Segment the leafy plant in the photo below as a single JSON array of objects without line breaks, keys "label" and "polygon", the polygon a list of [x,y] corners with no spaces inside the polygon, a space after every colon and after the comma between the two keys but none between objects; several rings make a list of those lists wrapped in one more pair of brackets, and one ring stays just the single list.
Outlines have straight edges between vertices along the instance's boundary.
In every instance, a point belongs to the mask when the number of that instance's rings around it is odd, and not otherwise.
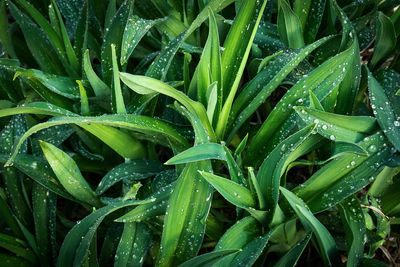
[{"label": "leafy plant", "polygon": [[398,1],[272,0],[172,0],[168,1],[126,0],[97,1],[93,0],[0,0],[0,157],[2,178],[0,184],[0,258],[5,266],[291,266],[311,263],[330,266],[371,266],[398,263],[398,245],[400,202],[397,196],[400,188],[400,65]]}]

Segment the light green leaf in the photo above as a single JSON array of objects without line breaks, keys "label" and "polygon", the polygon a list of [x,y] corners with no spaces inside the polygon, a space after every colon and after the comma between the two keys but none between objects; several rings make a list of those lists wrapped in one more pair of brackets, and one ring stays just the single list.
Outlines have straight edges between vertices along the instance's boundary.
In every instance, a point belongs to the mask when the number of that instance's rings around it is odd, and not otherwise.
[{"label": "light green leaf", "polygon": [[127,114],[123,98],[121,89],[119,73],[119,69],[117,61],[115,48],[115,44],[111,44],[111,48],[112,56],[111,58],[112,62],[113,80],[113,84],[112,89],[113,87],[112,96],[113,108],[116,112],[118,114]]},{"label": "light green leaf", "polygon": [[91,64],[89,50],[86,50],[83,57],[83,66],[84,70],[89,82],[91,85],[96,96],[100,96],[109,94],[111,91],[109,87],[100,79],[94,71]]},{"label": "light green leaf", "polygon": [[211,171],[211,164],[208,160],[197,163],[191,163],[187,164],[176,182],[174,189],[169,201],[169,206],[165,218],[160,250],[157,261],[159,266],[167,266],[176,265],[186,261],[197,255],[202,243],[204,234],[207,216],[210,208],[212,193],[211,188],[207,182],[199,175],[198,170]]},{"label": "light green leaf", "polygon": [[368,135],[374,132],[377,128],[376,120],[372,117],[366,116],[348,116],[326,112],[308,108],[303,106],[298,106],[293,108],[300,117],[307,125],[311,123],[317,123],[317,132],[328,139],[335,141],[342,141],[351,143],[359,141]]},{"label": "light green leaf", "polygon": [[[148,117],[129,114],[125,115],[105,115],[98,117],[77,117],[61,116],[55,117],[46,122],[34,126],[27,131],[21,138],[19,142],[15,147],[15,150],[8,163],[11,164],[22,143],[31,135],[36,132],[57,125],[72,124],[76,124],[93,134],[119,153],[122,156],[128,158],[141,158],[145,152],[142,144],[127,133],[121,131],[112,127],[119,127],[149,135],[149,139],[162,144],[170,144],[175,145],[179,148],[189,147],[187,141],[174,129],[169,125],[159,120]],[[131,145],[127,146],[128,142]]]},{"label": "light green leaf", "polygon": [[247,209],[256,207],[256,204],[252,194],[248,189],[228,179],[203,171],[199,171],[203,178],[209,183],[227,200],[231,203],[238,207]]},{"label": "light green leaf", "polygon": [[227,164],[228,170],[233,181],[240,184],[245,185],[244,178],[243,174],[238,165],[235,161],[230,151],[226,146],[214,143],[205,143],[196,145],[184,151],[168,160],[165,164],[180,164],[199,161],[204,160],[211,159],[224,160]]},{"label": "light green leaf", "polygon": [[278,28],[279,34],[282,40],[291,48],[296,49],[300,48],[304,46],[304,42],[302,28],[302,24],[299,19],[297,15],[294,13],[289,4],[286,0],[279,0],[278,23]]},{"label": "light green leaf", "polygon": [[74,79],[67,77],[59,76],[46,73],[39,70],[32,69],[24,70],[21,69],[16,72],[14,78],[15,79],[20,76],[30,80],[34,80],[40,83],[48,89],[53,92],[66,97],[70,99],[79,99],[79,89]]},{"label": "light green leaf", "polygon": [[190,112],[197,116],[200,120],[203,125],[207,130],[211,140],[216,140],[213,128],[212,128],[205,109],[203,105],[200,103],[192,100],[182,92],[160,81],[153,78],[142,76],[125,73],[120,73],[120,77],[123,82],[130,88],[136,92],[140,94],[144,94],[159,93],[166,95],[173,98],[181,103]]},{"label": "light green leaf", "polygon": [[52,115],[61,115],[74,116],[78,116],[78,115],[65,109],[50,103],[42,102],[31,102],[33,103],[23,104],[20,106],[12,108],[8,108],[0,109],[0,117],[11,116],[11,115],[20,114],[29,114]]},{"label": "light green leaf", "polygon": [[[209,29],[208,38],[199,61],[196,72],[197,84],[197,94],[199,102],[203,103],[203,105],[207,105],[209,103],[212,94],[206,92],[211,91],[216,90],[215,95],[211,98],[216,102],[217,108],[216,110],[218,115],[222,107],[222,90],[223,86],[220,47],[217,23],[214,13],[209,8]],[[209,89],[211,84],[215,83],[216,89]],[[213,122],[213,116],[209,115],[210,121]],[[210,114],[213,115],[214,111]]]},{"label": "light green leaf", "polygon": [[275,148],[262,163],[257,175],[257,182],[258,182],[265,200],[265,205],[267,208],[267,219],[269,223],[271,221],[279,200],[279,189],[281,177],[290,163],[300,156],[308,152],[307,150],[303,150],[302,144],[304,143],[315,127],[315,123],[297,132],[286,139]]},{"label": "light green leaf", "polygon": [[67,154],[53,145],[42,141],[40,143],[44,154],[46,158],[60,182],[66,190],[68,192],[73,196],[79,200],[87,203],[95,207],[101,206],[101,203],[88,183],[86,182],[74,160]]},{"label": "light green leaf", "polygon": [[83,86],[81,81],[79,80],[76,81],[79,87],[81,102],[81,114],[84,116],[89,116],[90,114],[89,105],[87,96],[85,88]]},{"label": "light green leaf", "polygon": [[209,121],[212,122],[216,110],[218,99],[218,87],[216,82],[213,83],[208,86],[207,90],[208,100],[207,109],[207,113]]},{"label": "light green leaf", "polygon": [[216,133],[219,138],[223,139],[234,99],[238,89],[251,49],[255,35],[267,2],[266,0],[262,1],[257,1],[247,0],[242,3],[239,13],[236,17],[234,22],[225,40],[224,45],[225,49],[222,54],[222,77],[224,89],[223,90],[223,100],[225,100],[216,126]]}]

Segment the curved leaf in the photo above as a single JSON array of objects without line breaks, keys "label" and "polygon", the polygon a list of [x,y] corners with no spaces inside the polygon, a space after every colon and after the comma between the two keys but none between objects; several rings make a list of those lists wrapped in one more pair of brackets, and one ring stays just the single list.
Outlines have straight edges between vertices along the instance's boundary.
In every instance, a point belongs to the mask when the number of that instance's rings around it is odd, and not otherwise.
[{"label": "curved leaf", "polygon": [[40,140],[41,147],[46,158],[60,182],[66,190],[68,192],[73,196],[79,200],[87,203],[93,206],[97,207],[101,206],[101,203],[88,183],[86,182],[74,160],[64,152],[53,145]]},{"label": "curved leaf", "polygon": [[222,177],[207,172],[199,171],[203,178],[209,183],[227,200],[236,206],[247,209],[251,208],[255,208],[256,203],[251,192],[246,188],[232,181]]},{"label": "curved leaf", "polygon": [[[97,117],[73,117],[63,116],[55,117],[48,121],[34,126],[27,131],[21,138],[14,148],[14,152],[9,160],[8,164],[11,164],[22,143],[32,134],[43,129],[53,126],[67,124],[76,124],[95,135],[109,145],[118,151],[120,149],[122,150],[121,155],[124,155],[124,150],[127,151],[127,156],[142,157],[133,148],[138,145],[137,141],[128,139],[125,137],[133,138],[125,133],[113,128],[107,126],[119,127],[135,131],[146,135],[155,136],[155,141],[164,144],[168,144],[168,140],[174,145],[178,147],[184,147],[189,146],[187,142],[177,131],[167,124],[159,120],[148,117],[129,114],[123,114],[121,115],[105,115]],[[132,145],[127,148],[127,141]],[[120,134],[119,138],[115,137]],[[140,145],[138,148],[143,149]]]},{"label": "curved leaf", "polygon": [[149,199],[145,200],[135,200],[120,202],[103,207],[93,212],[78,223],[70,230],[64,240],[60,250],[57,262],[57,267],[70,266],[81,266],[87,255],[89,247],[98,227],[107,215],[119,209],[130,206],[148,203],[153,201],[153,199]]},{"label": "curved leaf", "polygon": [[337,249],[335,241],[331,235],[325,227],[314,216],[308,208],[303,201],[294,194],[283,187],[279,187],[282,193],[288,201],[292,208],[296,213],[305,228],[310,231],[314,233],[318,243],[319,247],[319,251],[326,265],[333,266],[331,265],[339,262]]},{"label": "curved leaf", "polygon": [[376,121],[373,117],[365,116],[348,116],[326,112],[299,106],[294,108],[297,113],[306,124],[317,123],[317,132],[328,139],[335,141],[342,141],[351,143],[360,141],[362,139],[367,135],[373,133],[377,127]]}]

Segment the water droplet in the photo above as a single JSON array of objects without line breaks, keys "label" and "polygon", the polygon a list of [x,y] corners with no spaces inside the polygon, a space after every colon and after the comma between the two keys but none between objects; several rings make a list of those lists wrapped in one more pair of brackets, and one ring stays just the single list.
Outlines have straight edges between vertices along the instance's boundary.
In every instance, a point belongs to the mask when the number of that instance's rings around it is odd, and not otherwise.
[{"label": "water droplet", "polygon": [[372,153],[376,152],[377,151],[377,147],[375,145],[371,145],[368,147],[368,151]]}]

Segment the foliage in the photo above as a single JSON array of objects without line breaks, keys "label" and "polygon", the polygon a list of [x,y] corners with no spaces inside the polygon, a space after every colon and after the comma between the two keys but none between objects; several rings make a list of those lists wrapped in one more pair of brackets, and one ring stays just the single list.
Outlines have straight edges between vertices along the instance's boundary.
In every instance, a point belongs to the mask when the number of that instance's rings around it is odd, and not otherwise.
[{"label": "foliage", "polygon": [[331,266],[370,266],[399,263],[396,255],[390,257],[390,252],[399,248],[393,242],[399,235],[400,201],[398,197],[400,182],[400,16],[399,1],[299,0],[108,0],[0,0],[0,154],[1,170],[0,193],[0,260],[4,266],[291,266],[310,263]]}]

